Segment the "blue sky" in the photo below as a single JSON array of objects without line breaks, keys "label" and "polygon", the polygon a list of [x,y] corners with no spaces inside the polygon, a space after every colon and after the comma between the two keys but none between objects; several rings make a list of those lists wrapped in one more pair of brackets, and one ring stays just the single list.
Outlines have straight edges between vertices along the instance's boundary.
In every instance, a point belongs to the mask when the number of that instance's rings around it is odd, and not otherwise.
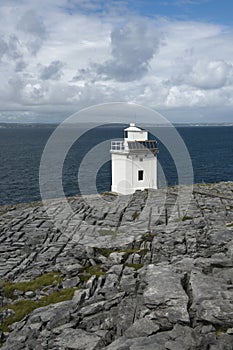
[{"label": "blue sky", "polygon": [[[230,0],[164,0],[160,0],[156,1],[150,0],[143,1],[136,1],[136,9],[141,13],[146,16],[155,15],[166,16],[170,18],[177,19],[200,21],[216,23],[225,24],[229,25],[233,24],[233,2]],[[133,5],[133,2],[130,4]]]},{"label": "blue sky", "polygon": [[127,102],[140,104],[157,110],[173,122],[233,122],[233,2],[229,0],[116,0],[50,0],[39,2],[35,0],[1,0],[0,7],[1,22],[0,27],[0,121],[19,122],[49,122],[60,121],[82,108],[101,103],[116,102]]},{"label": "blue sky", "polygon": [[104,13],[109,9],[114,7],[123,12],[126,10],[133,14],[137,14],[141,16],[151,17],[154,16],[164,16],[172,19],[189,20],[209,22],[229,25],[233,25],[233,2],[230,0],[128,0],[124,1],[114,0],[104,1],[102,0],[92,1],[93,7],[85,7],[85,2],[71,1],[67,2],[66,8],[70,13],[74,13],[77,10],[85,11],[87,14],[91,12],[98,13]]}]

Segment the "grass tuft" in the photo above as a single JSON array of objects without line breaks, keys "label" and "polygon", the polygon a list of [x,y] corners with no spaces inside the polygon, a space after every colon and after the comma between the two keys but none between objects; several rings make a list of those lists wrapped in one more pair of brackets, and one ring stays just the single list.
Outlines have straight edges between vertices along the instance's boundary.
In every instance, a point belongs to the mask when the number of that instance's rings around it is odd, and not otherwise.
[{"label": "grass tuft", "polygon": [[217,329],[216,327],[216,331],[215,334],[216,332],[216,337],[218,337],[227,332],[228,328],[226,327],[218,327]]},{"label": "grass tuft", "polygon": [[10,282],[3,282],[3,287],[4,295],[8,298],[14,299],[14,291],[17,290],[24,292],[24,293],[28,291],[34,291],[43,287],[50,286],[50,285],[55,286],[62,282],[62,276],[60,272],[49,272],[31,281],[25,282],[20,282],[16,283]]},{"label": "grass tuft", "polygon": [[141,256],[147,255],[145,254],[150,250],[146,249],[135,248],[117,249],[100,248],[96,248],[97,253],[98,253],[108,258],[110,254],[114,252],[121,253],[125,253],[124,256],[125,260],[126,259],[130,256],[129,255],[137,253],[138,254]]},{"label": "grass tuft", "polygon": [[139,213],[137,211],[135,212],[134,212],[132,216],[133,220],[135,220],[139,217]]},{"label": "grass tuft", "polygon": [[80,269],[79,277],[81,281],[82,282],[86,282],[90,277],[94,275],[98,277],[99,277],[106,274],[105,273],[101,268],[101,265],[98,265],[94,266],[84,267]]},{"label": "grass tuft", "polygon": [[99,235],[102,236],[116,236],[117,234],[117,232],[115,231],[113,231],[109,229],[102,229],[98,230]]},{"label": "grass tuft", "polygon": [[191,220],[194,218],[190,216],[183,216],[181,219],[181,221]]},{"label": "grass tuft", "polygon": [[119,195],[115,192],[107,192],[109,191],[101,193],[101,195],[106,196],[118,197],[117,196]]},{"label": "grass tuft", "polygon": [[12,309],[15,313],[16,314],[10,316],[7,318],[5,320],[0,326],[0,330],[4,332],[9,332],[9,326],[14,323],[20,321],[34,310],[41,307],[47,306],[51,304],[55,304],[62,301],[66,301],[72,299],[74,293],[77,288],[66,288],[68,289],[63,289],[59,291],[56,291],[51,294],[47,296],[42,297],[39,301],[27,300],[20,300],[12,304],[10,304],[2,308],[0,308],[0,312],[4,310],[5,309]]},{"label": "grass tuft", "polygon": [[152,234],[153,233],[148,233],[142,236],[143,240],[143,241],[152,242],[155,236],[157,236],[157,234],[156,233]]},{"label": "grass tuft", "polygon": [[105,256],[107,259],[111,253],[117,251],[116,249],[108,248],[97,248],[99,247],[95,248],[95,251],[99,254]]},{"label": "grass tuft", "polygon": [[145,265],[141,264],[137,264],[125,263],[124,266],[130,267],[135,269],[136,271],[143,267]]}]

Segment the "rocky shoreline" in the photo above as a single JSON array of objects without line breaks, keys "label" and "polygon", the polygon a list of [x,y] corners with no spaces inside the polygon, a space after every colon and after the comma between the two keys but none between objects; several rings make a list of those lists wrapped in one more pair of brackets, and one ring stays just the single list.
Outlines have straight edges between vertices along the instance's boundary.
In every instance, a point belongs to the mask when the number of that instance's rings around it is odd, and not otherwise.
[{"label": "rocky shoreline", "polygon": [[34,203],[0,207],[0,323],[0,338],[2,349],[96,350],[100,349],[117,350],[233,350],[233,182],[193,186],[191,203],[176,204],[178,187],[138,192],[131,196],[118,196],[107,193],[100,196],[70,198],[69,202],[73,212],[73,217],[64,217],[62,201],[54,200],[49,203],[49,218],[42,203]]}]

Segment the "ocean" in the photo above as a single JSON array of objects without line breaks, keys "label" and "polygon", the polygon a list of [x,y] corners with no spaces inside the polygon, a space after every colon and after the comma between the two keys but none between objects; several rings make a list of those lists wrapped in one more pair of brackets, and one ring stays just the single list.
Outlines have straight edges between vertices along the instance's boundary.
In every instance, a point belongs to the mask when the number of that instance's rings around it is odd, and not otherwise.
[{"label": "ocean", "polygon": [[[40,200],[39,179],[39,168],[41,156],[47,141],[55,129],[54,125],[18,125],[6,125],[0,128],[0,205],[28,202]],[[233,181],[233,126],[180,126],[176,128],[185,143],[190,155],[192,161],[194,174],[194,183],[210,183],[222,181]],[[67,196],[71,196],[79,193],[78,178],[79,166],[85,154],[95,146],[108,139],[110,149],[110,139],[123,138],[123,126],[114,126],[103,126],[91,130],[78,141],[73,144],[68,153],[64,163],[62,180],[64,191]],[[166,147],[158,139],[159,153],[158,158],[166,179],[166,185],[174,185],[178,184],[178,180],[176,168],[173,160]],[[108,160],[99,170],[96,179],[96,186],[99,193],[110,190],[111,182],[111,164]],[[85,177],[87,192],[88,195],[89,184],[92,178],[91,171],[86,171]],[[165,185],[159,183],[160,187]]]}]

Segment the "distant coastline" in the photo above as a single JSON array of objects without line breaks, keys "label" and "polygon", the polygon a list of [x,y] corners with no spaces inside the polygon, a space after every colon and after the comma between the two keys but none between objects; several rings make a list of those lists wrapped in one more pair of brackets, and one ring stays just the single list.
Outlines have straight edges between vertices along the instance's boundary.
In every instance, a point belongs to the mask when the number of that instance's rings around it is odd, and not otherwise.
[{"label": "distant coastline", "polygon": [[[31,123],[20,123],[0,122],[0,128],[19,128],[23,127],[28,128],[41,127],[56,127],[62,123],[37,123],[39,122]],[[171,123],[173,126],[178,127],[220,127],[224,126],[229,127],[233,126],[233,121],[232,123],[228,122],[218,123],[203,123],[193,122],[191,123]],[[145,123],[147,124],[143,124],[143,126],[148,127],[169,127],[169,125],[165,124],[149,124]],[[92,125],[96,125],[95,122],[85,123],[80,122],[82,123],[79,124],[83,126]],[[113,126],[119,127],[119,124],[115,123],[113,123],[109,126],[115,127]],[[71,123],[64,123],[65,126],[74,125]],[[101,124],[105,125],[109,125],[109,122],[105,124],[104,122]],[[123,124],[121,125],[125,125],[127,124]]]}]

